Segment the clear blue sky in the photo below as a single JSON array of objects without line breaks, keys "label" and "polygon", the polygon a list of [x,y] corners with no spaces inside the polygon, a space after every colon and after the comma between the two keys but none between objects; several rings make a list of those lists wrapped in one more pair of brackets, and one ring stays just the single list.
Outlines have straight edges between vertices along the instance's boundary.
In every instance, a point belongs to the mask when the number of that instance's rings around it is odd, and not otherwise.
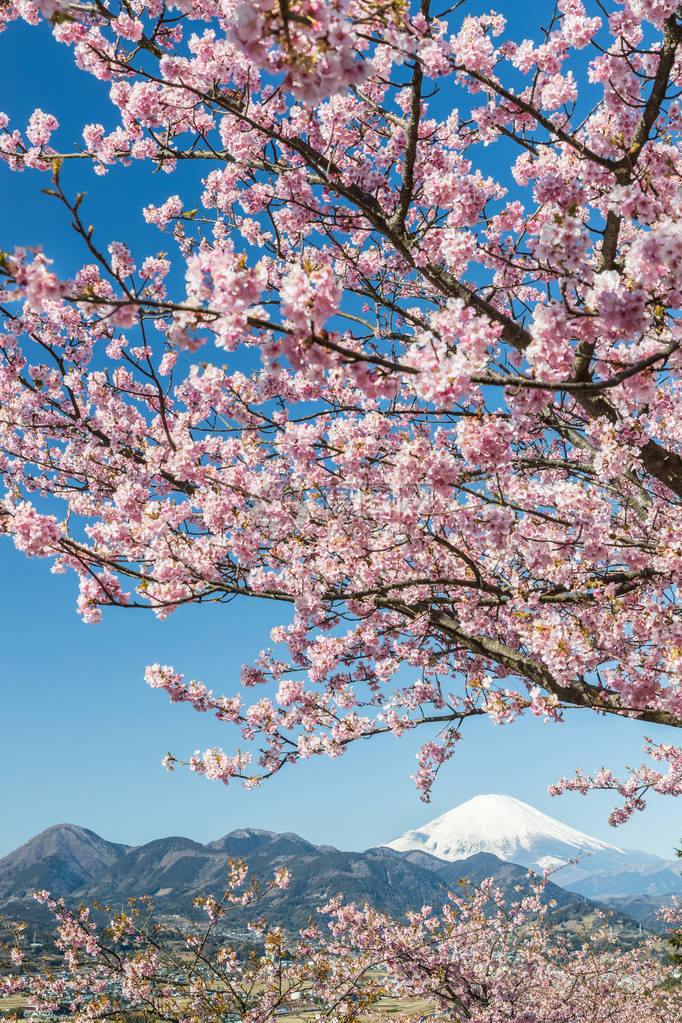
[{"label": "clear blue sky", "polygon": [[109,610],[100,626],[83,625],[74,612],[75,582],[70,576],[52,576],[45,561],[28,560],[7,543],[0,545],[0,617],[3,624],[0,736],[0,856],[52,823],[68,821],[86,826],[107,838],[135,844],[168,834],[183,834],[206,842],[242,825],[294,831],[313,840],[356,850],[384,841],[481,792],[501,792],[514,795],[585,830],[624,845],[669,855],[682,832],[679,803],[659,799],[648,813],[615,832],[606,823],[609,795],[547,797],[546,784],[579,764],[591,769],[605,761],[617,768],[637,758],[638,736],[651,730],[630,722],[612,722],[577,713],[561,727],[530,721],[503,728],[474,720],[452,763],[441,773],[431,806],[421,804],[409,776],[414,770],[415,740],[380,739],[361,745],[338,760],[317,759],[296,765],[254,792],[207,781],[182,770],[168,775],[159,763],[167,749],[180,754],[235,740],[231,729],[186,707],[170,706],[165,695],[150,690],[142,679],[145,664],[158,660],[181,667],[193,658],[189,673],[228,693],[236,690],[240,665],[268,644],[267,630],[277,621],[282,607],[249,602],[232,624],[227,624],[240,605],[183,608],[163,624],[144,612]]},{"label": "clear blue sky", "polygon": [[[241,825],[295,831],[313,840],[356,850],[384,841],[482,792],[503,792],[520,798],[576,826],[621,845],[669,855],[682,835],[682,804],[654,799],[648,812],[614,833],[605,820],[612,801],[608,795],[547,797],[546,785],[579,765],[590,771],[604,763],[616,769],[639,761],[640,737],[657,730],[630,722],[607,721],[576,713],[561,727],[532,721],[503,728],[473,721],[453,761],[441,773],[431,806],[422,804],[409,777],[415,768],[416,738],[367,742],[336,761],[319,759],[299,764],[253,793],[205,781],[187,772],[165,773],[159,762],[168,749],[179,755],[217,744],[228,748],[236,737],[228,728],[155,695],[143,682],[144,666],[155,660],[181,667],[192,659],[190,672],[221,693],[236,691],[240,666],[268,644],[269,627],[281,621],[282,607],[249,603],[230,625],[239,604],[182,609],[163,624],[143,612],[108,611],[100,627],[82,625],[75,612],[75,580],[50,574],[47,562],[26,559],[5,541],[0,544],[0,620],[2,627],[0,738],[0,856],[51,824],[67,820],[91,828],[106,838],[137,844],[167,834],[184,834],[205,842]],[[15,23],[0,38],[0,105],[22,129],[36,105],[56,115],[64,127],[60,141],[76,141],[83,123],[99,120],[114,127],[105,101],[106,87],[72,69],[68,48],[56,45],[47,31]],[[177,192],[191,200],[198,170],[187,166],[171,177],[135,167],[98,178],[73,165],[65,169],[65,181],[88,189],[88,208],[103,240],[128,238],[148,245],[148,253],[159,249],[159,234],[143,225],[140,207]],[[4,201],[1,247],[42,244],[64,274],[81,257],[54,202],[38,192],[49,182],[32,171],[16,176],[0,164],[0,184]],[[497,7],[524,14],[520,34],[532,35],[529,8],[506,1]]]}]

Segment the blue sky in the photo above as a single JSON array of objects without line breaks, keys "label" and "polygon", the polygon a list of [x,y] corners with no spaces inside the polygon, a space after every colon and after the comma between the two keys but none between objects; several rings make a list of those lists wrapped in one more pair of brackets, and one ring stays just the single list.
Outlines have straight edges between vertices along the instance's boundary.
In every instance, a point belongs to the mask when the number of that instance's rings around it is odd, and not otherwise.
[{"label": "blue sky", "polygon": [[[145,664],[156,661],[182,666],[219,692],[236,691],[240,667],[268,644],[269,627],[282,621],[282,607],[259,603],[182,609],[163,624],[144,612],[108,611],[99,627],[82,625],[75,612],[75,579],[50,574],[47,562],[26,559],[6,542],[0,543],[0,619],[2,627],[0,746],[0,856],[51,824],[66,820],[89,827],[106,838],[137,844],[166,834],[184,834],[205,842],[241,825],[295,831],[315,841],[358,849],[389,839],[479,793],[502,792],[521,798],[569,823],[618,844],[669,855],[682,835],[681,805],[661,799],[652,800],[650,810],[614,833],[605,820],[613,801],[609,795],[547,797],[547,784],[579,765],[590,771],[604,763],[620,771],[626,763],[639,763],[641,736],[664,730],[574,713],[563,726],[545,725],[534,720],[503,728],[472,721],[452,763],[442,771],[431,806],[422,805],[409,775],[414,772],[417,736],[400,741],[388,738],[363,744],[336,761],[318,759],[292,767],[254,793],[209,782],[183,771],[168,775],[159,764],[166,750],[181,755],[216,744],[228,746],[237,739],[229,729],[184,707],[170,707],[164,695],[155,696],[142,681]],[[105,101],[106,87],[72,69],[68,48],[56,45],[47,31],[15,23],[0,38],[0,105],[22,129],[36,105],[56,115],[64,127],[61,141],[76,141],[83,123],[99,120],[113,128]],[[187,166],[171,177],[135,167],[96,178],[81,165],[70,165],[63,174],[74,190],[87,187],[89,218],[96,221],[102,240],[132,238],[156,253],[160,244],[157,232],[144,226],[140,208],[177,192],[191,200],[198,170]],[[0,164],[0,185],[4,201],[1,247],[42,244],[64,273],[80,257],[54,200],[39,194],[49,181],[33,172],[16,175]],[[502,10],[523,10],[529,22],[526,5],[498,4]],[[528,22],[518,34],[532,34]]]},{"label": "blue sky", "polygon": [[229,605],[183,608],[162,624],[145,612],[107,611],[100,626],[82,625],[74,610],[76,585],[71,576],[53,576],[45,560],[28,560],[7,543],[0,545],[0,619],[3,623],[0,737],[0,856],[52,823],[68,821],[86,826],[109,839],[136,844],[167,834],[183,834],[206,842],[242,825],[294,831],[314,840],[357,850],[386,840],[480,793],[501,792],[516,796],[580,828],[619,844],[669,855],[682,832],[679,804],[658,798],[647,812],[615,832],[606,823],[609,795],[547,797],[547,783],[578,765],[591,769],[604,762],[619,768],[638,759],[638,738],[652,727],[605,720],[576,712],[562,725],[545,725],[532,719],[503,728],[472,720],[454,760],[441,772],[430,807],[421,803],[409,776],[414,770],[415,736],[406,740],[380,739],[362,744],[336,761],[321,758],[295,765],[254,792],[210,782],[182,770],[169,775],[159,763],[169,749],[178,755],[236,740],[232,729],[185,707],[169,705],[164,693],[157,695],[143,683],[144,665],[157,660],[183,667],[219,691],[236,692],[240,666],[267,644],[269,627],[281,620],[282,606],[249,602]]}]

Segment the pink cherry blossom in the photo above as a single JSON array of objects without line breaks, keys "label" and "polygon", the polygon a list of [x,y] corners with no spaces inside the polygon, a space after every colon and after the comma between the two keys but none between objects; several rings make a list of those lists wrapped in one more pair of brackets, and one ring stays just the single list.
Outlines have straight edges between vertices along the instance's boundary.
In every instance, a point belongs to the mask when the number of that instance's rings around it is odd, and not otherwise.
[{"label": "pink cherry blossom", "polygon": [[[263,885],[249,875],[245,863],[231,862],[223,892],[200,896],[194,903],[202,918],[184,932],[166,917],[161,928],[155,926],[151,898],[131,899],[122,911],[99,906],[98,923],[91,919],[88,907],[71,908],[45,891],[34,894],[54,920],[61,969],[13,972],[21,966],[21,925],[9,925],[13,943],[0,979],[0,994],[22,993],[33,1013],[49,1012],[66,1003],[76,1023],[96,1023],[133,1011],[154,1013],[176,1023],[185,1020],[210,1021],[227,1014],[270,1023],[285,1011],[304,1012],[319,1021],[355,1023],[370,1013],[378,1017],[387,997],[404,1007],[403,1019],[414,1019],[413,1007],[425,1002],[437,1018],[495,1023],[511,1019],[526,1023],[651,1023],[679,1017],[680,995],[673,965],[665,962],[657,934],[624,952],[610,938],[610,924],[605,914],[594,929],[581,935],[581,943],[570,943],[552,924],[547,878],[529,877],[515,899],[506,899],[490,877],[475,886],[462,881],[440,909],[426,905],[398,919],[333,894],[297,934],[268,924],[266,914],[278,892],[290,883],[289,871],[281,867]],[[247,915],[250,943],[261,942],[266,955],[246,957],[229,936]],[[669,928],[680,927],[680,906],[671,904],[660,917]]]},{"label": "pink cherry blossom", "polygon": [[[571,707],[661,726],[660,743],[646,746],[646,762],[623,779],[588,764],[555,789],[607,788],[620,799],[615,822],[645,804],[647,791],[680,794],[682,513],[682,354],[681,109],[679,99],[682,21],[673,0],[560,1],[544,24],[515,34],[503,15],[477,3],[438,14],[429,4],[307,0],[163,4],[146,0],[115,9],[12,1],[3,8],[4,41],[11,45],[17,19],[49,33],[110,106],[93,105],[86,88],[73,140],[56,124],[47,95],[26,128],[20,105],[0,117],[0,159],[62,209],[67,243],[1,252],[0,453],[2,532],[21,549],[79,577],[78,612],[94,625],[110,605],[145,607],[163,619],[185,604],[244,597],[278,602],[283,616],[261,655],[226,678],[224,695],[167,667],[151,666],[147,682],[224,724],[233,744],[166,758],[216,781],[255,785],[301,758],[342,756],[352,743],[388,732],[408,743],[423,735],[414,777],[423,799],[477,715],[508,726],[527,713],[553,724]],[[87,195],[88,169],[132,182],[113,210],[120,229],[108,235]],[[133,176],[133,165],[164,173]],[[235,689],[257,690],[244,703]]]}]

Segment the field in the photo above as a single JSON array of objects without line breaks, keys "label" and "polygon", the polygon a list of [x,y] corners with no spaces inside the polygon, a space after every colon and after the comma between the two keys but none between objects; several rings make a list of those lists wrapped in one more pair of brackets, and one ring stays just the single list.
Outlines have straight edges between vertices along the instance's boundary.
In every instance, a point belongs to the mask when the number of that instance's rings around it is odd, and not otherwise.
[{"label": "field", "polygon": [[[419,1016],[429,1016],[433,1011],[433,1005],[422,999],[399,1000],[386,998],[380,1001],[369,1019],[378,1015],[392,1017],[400,1015]],[[0,999],[0,1017],[13,1015],[18,1010],[26,1009],[26,998],[21,995],[16,995]],[[313,1006],[302,1010],[280,1011],[276,1014],[278,1023],[298,1023],[302,1020],[308,1020],[316,1010]],[[70,1017],[58,1017],[65,1023]]]}]

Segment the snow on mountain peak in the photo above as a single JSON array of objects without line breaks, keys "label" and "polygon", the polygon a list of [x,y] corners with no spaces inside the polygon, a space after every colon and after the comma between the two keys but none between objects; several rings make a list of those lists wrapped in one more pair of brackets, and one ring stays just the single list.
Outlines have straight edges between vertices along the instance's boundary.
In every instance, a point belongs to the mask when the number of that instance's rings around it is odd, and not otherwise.
[{"label": "snow on mountain peak", "polygon": [[579,852],[628,857],[627,853],[617,847],[568,826],[516,798],[498,794],[476,796],[416,830],[409,831],[385,845],[399,852],[418,850],[453,862],[481,852],[493,853],[502,859],[541,869],[565,862]]}]

